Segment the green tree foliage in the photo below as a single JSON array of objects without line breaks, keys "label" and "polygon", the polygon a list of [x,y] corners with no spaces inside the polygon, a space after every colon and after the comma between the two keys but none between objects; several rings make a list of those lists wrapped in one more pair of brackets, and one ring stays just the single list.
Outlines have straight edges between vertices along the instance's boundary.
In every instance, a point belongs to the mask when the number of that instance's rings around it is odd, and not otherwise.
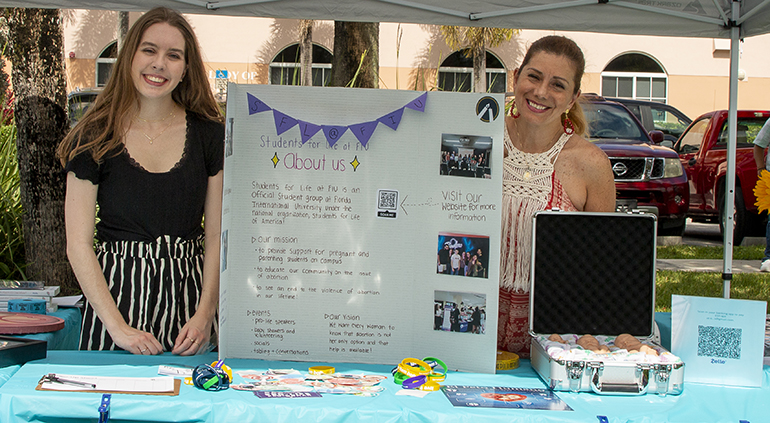
[{"label": "green tree foliage", "polygon": [[466,54],[470,54],[473,58],[474,86],[473,92],[485,92],[487,87],[486,78],[486,47],[496,47],[507,41],[511,40],[514,34],[518,34],[518,29],[476,27],[448,26],[441,26],[441,32],[444,37],[447,44],[452,50],[466,49]]},{"label": "green tree foliage", "polygon": [[16,129],[14,125],[2,125],[0,129],[0,189],[1,193],[0,198],[0,279],[25,280],[25,256],[22,223],[23,212],[20,199],[18,166],[16,156]]}]

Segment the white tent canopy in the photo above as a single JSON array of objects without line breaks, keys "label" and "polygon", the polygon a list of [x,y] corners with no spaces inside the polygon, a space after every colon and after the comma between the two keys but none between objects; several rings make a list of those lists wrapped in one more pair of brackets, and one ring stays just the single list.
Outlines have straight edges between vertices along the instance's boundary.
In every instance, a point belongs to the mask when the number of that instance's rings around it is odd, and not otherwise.
[{"label": "white tent canopy", "polygon": [[186,13],[199,14],[371,22],[394,22],[592,32],[639,35],[723,38],[731,39],[730,91],[729,110],[729,139],[727,155],[726,208],[727,220],[724,237],[723,297],[729,297],[730,281],[732,274],[733,221],[735,178],[737,95],[739,44],[741,38],[770,33],[770,0],[677,0],[661,1],[639,0],[224,0],[218,1],[182,0],[0,0],[0,7],[99,9],[127,11],[145,11],[156,6],[165,6]]},{"label": "white tent canopy", "polygon": [[740,6],[739,14],[734,14],[731,0],[683,0],[661,1],[639,0],[362,0],[223,0],[219,1],[185,0],[0,0],[0,6],[12,7],[99,9],[130,11],[145,11],[155,6],[166,6],[187,13],[202,14],[374,22],[398,22],[573,31],[585,31],[622,34],[730,38],[732,26],[740,26],[741,38],[770,32],[770,0],[745,0],[738,2]]}]

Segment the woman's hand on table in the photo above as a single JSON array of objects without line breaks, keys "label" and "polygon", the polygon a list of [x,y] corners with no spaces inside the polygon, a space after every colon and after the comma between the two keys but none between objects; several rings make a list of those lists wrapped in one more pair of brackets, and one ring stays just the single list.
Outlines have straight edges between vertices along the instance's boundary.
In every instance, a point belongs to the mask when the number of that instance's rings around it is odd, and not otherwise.
[{"label": "woman's hand on table", "polygon": [[126,325],[119,333],[115,334],[109,333],[116,345],[127,351],[137,355],[155,355],[163,353],[163,348],[159,341],[151,334],[147,332]]},{"label": "woman's hand on table", "polygon": [[208,346],[211,332],[211,321],[201,317],[196,314],[183,327],[175,341],[174,346],[171,353],[185,356],[196,354]]}]

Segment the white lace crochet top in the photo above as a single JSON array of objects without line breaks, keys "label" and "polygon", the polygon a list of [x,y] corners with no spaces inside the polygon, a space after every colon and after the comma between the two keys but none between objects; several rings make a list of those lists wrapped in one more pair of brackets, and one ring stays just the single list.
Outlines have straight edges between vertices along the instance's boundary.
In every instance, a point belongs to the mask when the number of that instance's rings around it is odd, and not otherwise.
[{"label": "white lace crochet top", "polygon": [[[506,128],[504,136],[504,147],[508,155],[503,159],[503,178],[502,247],[500,277],[500,286],[510,290],[528,292],[530,285],[530,275],[532,232],[532,217],[538,211],[545,210],[552,198],[552,191],[555,185],[553,179],[554,164],[565,144],[571,137],[567,134],[562,134],[555,144],[547,151],[540,153],[526,153],[519,150],[513,145]],[[566,195],[558,195],[553,198],[564,198],[568,204],[566,208],[559,204],[551,204],[552,208],[575,209]]]}]

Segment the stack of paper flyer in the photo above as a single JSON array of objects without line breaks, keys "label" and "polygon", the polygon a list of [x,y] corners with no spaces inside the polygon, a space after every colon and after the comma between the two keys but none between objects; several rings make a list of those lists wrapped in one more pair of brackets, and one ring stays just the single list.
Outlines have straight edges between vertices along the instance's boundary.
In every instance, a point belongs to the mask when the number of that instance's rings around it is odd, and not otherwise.
[{"label": "stack of paper flyer", "polygon": [[35,299],[45,301],[47,314],[58,310],[58,306],[51,299],[60,293],[60,286],[53,286],[31,285],[35,282],[19,282],[13,281],[7,284],[3,280],[0,284],[0,311],[8,311],[8,301],[18,299]]}]

